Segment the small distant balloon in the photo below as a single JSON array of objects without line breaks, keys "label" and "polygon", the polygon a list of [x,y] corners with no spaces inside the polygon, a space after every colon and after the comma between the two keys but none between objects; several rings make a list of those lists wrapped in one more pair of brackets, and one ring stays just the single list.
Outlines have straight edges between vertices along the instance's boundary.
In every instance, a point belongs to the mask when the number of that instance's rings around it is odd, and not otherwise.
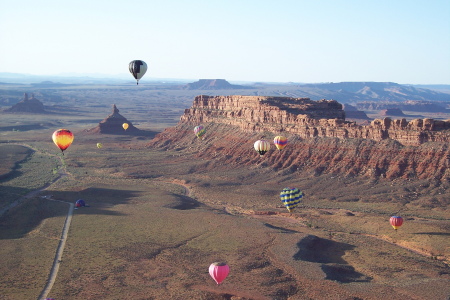
[{"label": "small distant balloon", "polygon": [[123,123],[122,128],[123,126],[124,130],[127,130],[129,126],[129,124],[127,123]]},{"label": "small distant balloon", "polygon": [[276,136],[274,139],[274,143],[277,149],[280,151],[287,145],[288,141],[288,139],[286,137],[282,136]]},{"label": "small distant balloon", "polygon": [[97,143],[97,148],[99,148],[99,149],[103,147],[102,143]]},{"label": "small distant balloon", "polygon": [[147,70],[147,65],[144,61],[140,60],[134,60],[129,63],[129,70],[130,72],[136,80],[138,85],[139,80],[143,77]]},{"label": "small distant balloon", "polygon": [[201,139],[202,137],[206,132],[206,131],[202,125],[201,125],[194,127],[194,133],[195,133],[197,137]]},{"label": "small distant balloon", "polygon": [[392,227],[396,230],[403,224],[403,218],[399,216],[392,216],[390,219],[390,223]]},{"label": "small distant balloon", "polygon": [[280,198],[282,202],[288,210],[290,213],[298,206],[301,201],[300,199],[303,198],[303,192],[301,191],[297,188],[284,188],[280,194]]},{"label": "small distant balloon", "polygon": [[215,280],[217,284],[219,284],[228,276],[229,272],[229,267],[226,263],[220,262],[214,262],[216,263],[212,263],[209,268],[209,273],[211,277]]},{"label": "small distant balloon", "polygon": [[59,129],[54,132],[52,136],[53,141],[60,150],[64,153],[63,151],[65,150],[70,146],[74,139],[74,136],[70,130],[64,129]]},{"label": "small distant balloon", "polygon": [[266,152],[270,150],[270,144],[268,141],[264,140],[259,140],[254,143],[254,148],[260,155],[261,158]]},{"label": "small distant balloon", "polygon": [[86,205],[85,201],[82,199],[78,199],[75,204],[75,207],[85,207]]}]

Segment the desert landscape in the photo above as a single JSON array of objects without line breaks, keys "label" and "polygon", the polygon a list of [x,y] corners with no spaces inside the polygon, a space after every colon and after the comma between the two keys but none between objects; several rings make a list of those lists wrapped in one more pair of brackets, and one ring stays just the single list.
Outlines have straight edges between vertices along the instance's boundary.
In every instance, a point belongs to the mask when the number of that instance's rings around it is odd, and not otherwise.
[{"label": "desert landscape", "polygon": [[[448,299],[450,295],[450,174],[449,165],[450,113],[446,107],[450,97],[448,92],[388,83],[320,84],[303,85],[230,84],[224,80],[201,80],[191,83],[91,84],[0,84],[0,243],[1,259],[0,299],[278,299],[383,299],[395,297],[406,299]],[[284,187],[297,187],[305,194],[299,206],[290,214],[282,204],[279,195]],[[70,129],[76,138],[63,155],[51,140],[52,133],[59,128]],[[89,206],[74,209],[61,259],[55,259],[68,213],[77,199],[84,199]],[[217,261],[226,262],[230,268],[229,276],[218,286],[208,273],[209,264]],[[271,149],[262,158],[253,148],[253,143],[260,138],[272,142]],[[290,142],[281,152],[272,143],[276,135],[285,135]],[[392,215],[403,216],[404,223],[397,231],[388,223]],[[58,265],[58,273],[50,289],[46,289],[53,264]],[[193,128],[201,123],[207,131],[202,139],[196,138]],[[130,124],[130,131],[121,128],[124,121]]]}]

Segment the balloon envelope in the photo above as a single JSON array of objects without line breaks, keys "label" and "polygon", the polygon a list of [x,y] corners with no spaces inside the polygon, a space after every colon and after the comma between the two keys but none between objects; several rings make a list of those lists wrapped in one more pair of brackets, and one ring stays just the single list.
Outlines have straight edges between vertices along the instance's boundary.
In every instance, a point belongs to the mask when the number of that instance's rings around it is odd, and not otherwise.
[{"label": "balloon envelope", "polygon": [[399,216],[392,216],[390,219],[390,223],[392,227],[396,230],[403,224],[403,218]]},{"label": "balloon envelope", "polygon": [[123,123],[122,128],[123,126],[124,130],[127,130],[129,126],[129,124],[127,123]]},{"label": "balloon envelope", "polygon": [[206,131],[202,125],[201,125],[194,127],[194,133],[196,134],[198,138],[201,138],[206,132]]},{"label": "balloon envelope", "polygon": [[54,132],[52,136],[53,142],[55,143],[57,147],[59,147],[62,152],[68,148],[74,140],[74,136],[71,131],[70,131],[66,129],[59,129]]},{"label": "balloon envelope", "polygon": [[78,199],[75,204],[76,207],[85,207],[86,205],[84,200],[82,199]]},{"label": "balloon envelope", "polygon": [[259,156],[263,156],[266,152],[270,150],[270,144],[268,141],[264,140],[259,140],[254,143],[254,149],[261,155]]},{"label": "balloon envelope", "polygon": [[143,77],[147,70],[147,65],[144,61],[140,60],[134,60],[129,63],[129,70],[130,72],[136,80],[138,85],[139,78],[140,79]]},{"label": "balloon envelope", "polygon": [[282,150],[287,144],[288,143],[288,139],[286,137],[282,136],[276,136],[274,139],[274,143],[276,147],[278,150]]},{"label": "balloon envelope", "polygon": [[280,198],[283,204],[285,205],[289,212],[293,212],[294,208],[298,206],[301,201],[300,199],[303,198],[303,192],[301,191],[297,188],[284,188],[280,194]]},{"label": "balloon envelope", "polygon": [[217,284],[219,284],[228,276],[229,272],[229,267],[227,264],[219,262],[214,262],[216,263],[212,263],[209,268],[209,273],[211,277],[215,280]]}]

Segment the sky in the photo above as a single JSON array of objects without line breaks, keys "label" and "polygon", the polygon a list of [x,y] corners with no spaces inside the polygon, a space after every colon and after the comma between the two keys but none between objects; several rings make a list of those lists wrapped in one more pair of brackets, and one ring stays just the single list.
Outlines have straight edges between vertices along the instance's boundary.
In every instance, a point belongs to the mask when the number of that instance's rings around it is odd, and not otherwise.
[{"label": "sky", "polygon": [[232,82],[244,81],[255,82],[301,82],[305,83],[359,81],[376,81],[406,84],[450,84],[450,0],[195,0],[37,0],[0,0],[0,72],[7,72],[39,75],[84,74],[128,75],[128,62],[137,59],[144,60],[148,65],[148,70],[141,82],[146,78],[203,79],[225,79]]}]

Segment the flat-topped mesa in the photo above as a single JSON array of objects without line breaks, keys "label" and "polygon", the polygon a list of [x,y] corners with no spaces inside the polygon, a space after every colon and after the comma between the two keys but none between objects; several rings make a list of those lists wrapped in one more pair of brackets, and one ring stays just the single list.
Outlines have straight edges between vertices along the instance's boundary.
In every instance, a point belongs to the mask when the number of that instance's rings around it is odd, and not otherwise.
[{"label": "flat-topped mesa", "polygon": [[313,124],[320,119],[335,119],[345,122],[345,113],[342,109],[342,105],[336,101],[332,100],[327,100],[313,101],[308,98],[275,97],[261,96],[210,96],[200,95],[195,98],[191,108],[186,109],[180,121],[199,122],[208,122],[213,121],[217,122],[217,118],[221,119],[221,123],[226,123],[234,125],[238,125],[243,129],[258,130],[254,128],[247,128],[252,124],[259,124],[263,127],[293,124]]},{"label": "flat-topped mesa", "polygon": [[307,98],[274,97],[262,96],[212,96],[200,95],[195,97],[192,107],[185,110],[184,114],[180,119],[180,123],[198,124],[203,123],[218,123],[236,126],[245,131],[258,132],[267,131],[277,133],[283,132],[295,134],[302,138],[321,137],[354,138],[360,138],[376,140],[393,139],[405,145],[419,145],[425,142],[450,142],[450,121],[439,121],[431,119],[416,119],[409,122],[405,119],[395,120],[388,118],[374,120],[368,125],[360,125],[345,120],[345,113],[340,103],[334,100],[324,100],[314,101]]}]

